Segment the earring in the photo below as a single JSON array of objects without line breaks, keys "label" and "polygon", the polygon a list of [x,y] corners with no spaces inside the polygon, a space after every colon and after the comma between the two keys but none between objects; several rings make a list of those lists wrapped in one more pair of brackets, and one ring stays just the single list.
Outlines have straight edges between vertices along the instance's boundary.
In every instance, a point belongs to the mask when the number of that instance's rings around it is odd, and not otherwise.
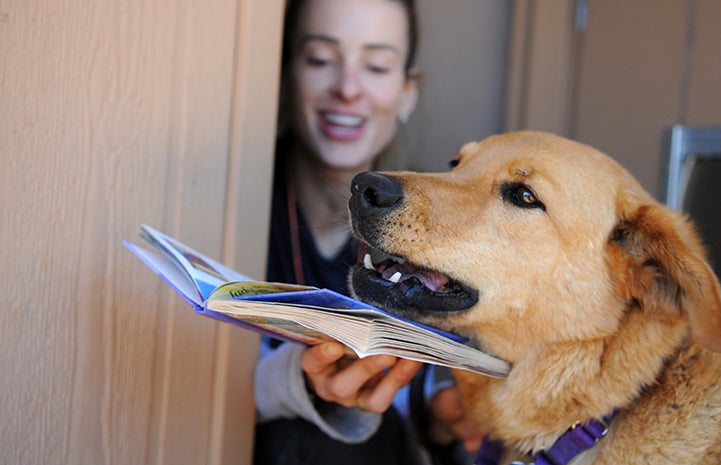
[{"label": "earring", "polygon": [[398,113],[398,120],[401,125],[405,125],[407,122],[409,118],[408,112],[402,111]]}]

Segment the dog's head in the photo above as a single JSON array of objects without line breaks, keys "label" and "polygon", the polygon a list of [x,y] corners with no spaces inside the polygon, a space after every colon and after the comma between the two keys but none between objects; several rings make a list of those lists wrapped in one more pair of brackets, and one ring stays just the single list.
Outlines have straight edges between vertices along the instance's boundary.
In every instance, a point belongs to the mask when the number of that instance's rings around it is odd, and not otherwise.
[{"label": "dog's head", "polygon": [[350,206],[353,233],[370,248],[372,259],[354,268],[350,280],[355,297],[390,311],[467,337],[475,344],[513,363],[525,351],[549,344],[604,338],[615,332],[626,312],[642,312],[645,318],[689,324],[694,338],[705,347],[721,352],[721,291],[693,227],[680,215],[657,203],[632,176],[610,158],[591,147],[546,133],[521,132],[495,136],[463,147],[447,173],[363,173],[354,178]]}]

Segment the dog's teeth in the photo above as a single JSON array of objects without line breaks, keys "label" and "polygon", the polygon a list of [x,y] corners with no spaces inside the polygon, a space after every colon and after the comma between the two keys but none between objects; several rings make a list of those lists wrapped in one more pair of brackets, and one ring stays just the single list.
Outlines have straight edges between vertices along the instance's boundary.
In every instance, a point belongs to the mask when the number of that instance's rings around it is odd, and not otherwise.
[{"label": "dog's teeth", "polygon": [[364,267],[369,270],[375,270],[375,268],[372,262],[372,260],[370,254],[366,253],[364,257]]},{"label": "dog's teeth", "polygon": [[402,275],[400,272],[395,272],[389,279],[390,281],[394,283],[398,283],[399,282]]}]

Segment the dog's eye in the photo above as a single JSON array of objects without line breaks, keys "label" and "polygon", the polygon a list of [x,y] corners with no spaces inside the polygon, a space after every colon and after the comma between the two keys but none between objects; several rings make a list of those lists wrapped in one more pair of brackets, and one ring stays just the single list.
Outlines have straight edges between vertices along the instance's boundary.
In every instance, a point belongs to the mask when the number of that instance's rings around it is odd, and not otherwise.
[{"label": "dog's eye", "polygon": [[449,163],[450,168],[452,169],[456,167],[460,164],[460,159],[458,158],[453,158]]},{"label": "dog's eye", "polygon": [[545,206],[538,199],[534,192],[529,187],[524,184],[518,183],[503,185],[502,191],[501,191],[503,200],[508,201],[521,208],[537,208],[545,211]]}]

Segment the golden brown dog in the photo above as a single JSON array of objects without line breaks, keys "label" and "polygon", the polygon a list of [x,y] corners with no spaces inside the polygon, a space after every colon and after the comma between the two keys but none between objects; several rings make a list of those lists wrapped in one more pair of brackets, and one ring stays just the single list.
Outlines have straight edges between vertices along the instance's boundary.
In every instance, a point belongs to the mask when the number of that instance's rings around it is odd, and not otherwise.
[{"label": "golden brown dog", "polygon": [[354,234],[384,256],[374,255],[375,270],[358,265],[350,278],[356,297],[393,312],[465,336],[476,346],[513,364],[508,379],[493,379],[463,371],[455,372],[467,408],[483,429],[517,453],[536,453],[549,448],[574,424],[616,412],[605,437],[573,459],[573,464],[721,464],[721,354],[721,294],[719,284],[706,260],[703,247],[691,224],[681,215],[657,203],[619,164],[591,147],[546,133],[519,131],[464,145],[448,173],[364,173],[355,178],[350,206]]}]

